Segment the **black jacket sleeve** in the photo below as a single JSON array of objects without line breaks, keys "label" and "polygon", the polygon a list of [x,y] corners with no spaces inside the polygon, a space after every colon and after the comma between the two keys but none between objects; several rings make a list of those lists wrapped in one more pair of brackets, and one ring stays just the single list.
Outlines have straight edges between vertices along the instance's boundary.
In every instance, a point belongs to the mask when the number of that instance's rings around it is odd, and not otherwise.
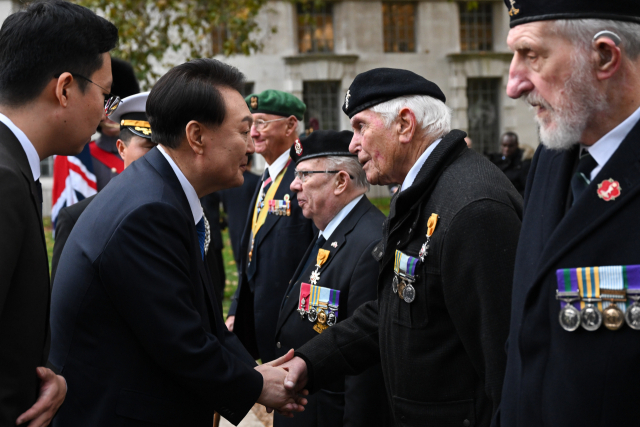
[{"label": "black jacket sleeve", "polygon": [[76,221],[73,218],[68,212],[66,208],[60,210],[56,223],[54,246],[52,258],[51,282],[53,284],[59,260],[67,240]]}]

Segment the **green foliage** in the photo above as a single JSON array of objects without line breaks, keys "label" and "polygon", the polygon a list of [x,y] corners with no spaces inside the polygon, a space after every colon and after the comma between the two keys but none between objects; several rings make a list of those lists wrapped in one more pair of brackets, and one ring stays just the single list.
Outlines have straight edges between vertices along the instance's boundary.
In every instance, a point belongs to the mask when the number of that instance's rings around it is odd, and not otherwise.
[{"label": "green foliage", "polygon": [[251,39],[250,35],[257,29],[256,17],[261,7],[266,4],[268,0],[236,0],[232,2],[221,0],[122,0],[115,2],[108,0],[72,0],[94,11],[114,24],[119,30],[119,46],[111,53],[115,56],[131,62],[143,88],[149,88],[160,76],[157,70],[169,68],[175,65],[171,57],[188,60],[213,56],[212,35],[215,29],[221,28],[224,34],[223,51],[224,55],[241,54],[247,55],[262,48],[261,43]]}]

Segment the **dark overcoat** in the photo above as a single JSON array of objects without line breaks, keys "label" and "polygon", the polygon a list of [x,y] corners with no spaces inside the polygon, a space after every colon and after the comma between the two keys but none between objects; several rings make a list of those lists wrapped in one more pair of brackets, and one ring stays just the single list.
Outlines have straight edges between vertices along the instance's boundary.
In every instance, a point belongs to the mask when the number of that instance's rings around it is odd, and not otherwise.
[{"label": "dark overcoat", "polygon": [[286,194],[290,196],[290,216],[283,216],[268,214],[256,237],[250,266],[248,256],[254,208],[262,183],[258,182],[248,213],[241,246],[241,272],[236,293],[228,315],[236,315],[234,332],[253,356],[267,362],[275,358],[274,340],[278,315],[283,297],[291,279],[306,250],[315,235],[312,221],[304,217],[295,193],[289,187],[294,179],[295,163],[291,162],[274,196],[274,200],[283,200]]},{"label": "dark overcoat", "polygon": [[[557,287],[556,270],[566,268],[640,264],[640,228],[637,223],[640,210],[640,124],[636,124],[582,195],[570,209],[566,209],[571,177],[578,155],[577,147],[568,151],[551,150],[541,146],[534,157],[525,196],[525,213],[516,262],[513,295],[511,325],[508,343],[508,361],[501,407],[495,424],[505,426],[626,426],[638,424],[636,383],[640,377],[640,333],[624,325],[618,331],[611,331],[602,326],[592,333],[580,328],[572,333],[561,329],[558,319],[561,304],[554,298]],[[610,177],[620,183],[620,197],[607,201],[597,196],[598,185]]]},{"label": "dark overcoat", "polygon": [[[360,305],[376,298],[378,269],[372,251],[382,238],[382,227],[385,217],[364,195],[348,215],[344,218],[322,247],[331,253],[319,270],[320,278],[318,285],[340,291],[338,324],[351,316]],[[304,412],[297,414],[292,419],[275,415],[274,426],[327,427],[388,426],[390,414],[380,365],[376,364],[360,375],[342,377],[310,396]],[[301,283],[311,283],[310,275],[316,268],[314,259],[305,270],[301,271],[316,242],[310,245],[293,277],[298,279],[290,284],[281,309],[274,342],[277,358],[283,355],[291,348],[296,349],[318,335],[308,318],[302,319],[297,312]]]},{"label": "dark overcoat", "polygon": [[[373,252],[380,261],[377,301],[366,303],[350,318],[306,344],[297,353],[306,360],[310,371],[310,387],[313,391],[338,373],[354,374],[380,360],[396,426],[488,426],[500,399],[506,357],[504,347],[508,329],[513,268],[522,210],[521,197],[501,171],[480,155],[466,147],[463,132],[455,130],[446,135],[426,160],[412,186],[393,197],[382,243]],[[426,239],[428,219],[433,212],[439,216],[425,261],[419,262],[416,269],[415,300],[409,304],[392,291],[396,250],[417,258]]]}]

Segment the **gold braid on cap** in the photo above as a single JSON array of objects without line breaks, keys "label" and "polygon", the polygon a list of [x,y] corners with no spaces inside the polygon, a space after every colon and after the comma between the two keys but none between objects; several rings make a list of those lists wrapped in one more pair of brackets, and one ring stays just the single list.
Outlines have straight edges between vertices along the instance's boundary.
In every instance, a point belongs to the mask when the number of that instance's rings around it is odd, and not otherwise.
[{"label": "gold braid on cap", "polygon": [[135,130],[141,132],[145,135],[149,135],[152,133],[149,122],[148,121],[132,120],[121,120],[120,126],[134,127]]}]

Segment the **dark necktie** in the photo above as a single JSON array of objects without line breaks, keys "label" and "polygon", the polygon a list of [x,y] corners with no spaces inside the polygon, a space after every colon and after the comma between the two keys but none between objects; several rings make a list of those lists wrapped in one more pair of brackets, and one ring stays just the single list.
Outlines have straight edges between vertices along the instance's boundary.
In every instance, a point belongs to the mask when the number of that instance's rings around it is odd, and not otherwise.
[{"label": "dark necktie", "polygon": [[42,187],[42,186],[38,178],[35,182],[37,188],[40,205],[41,210],[40,211],[42,217],[43,194]]},{"label": "dark necktie", "polygon": [[196,228],[198,236],[199,244],[201,251],[202,258],[204,261],[204,256],[205,252],[204,249],[204,245],[206,237],[206,231],[204,221],[204,215],[196,225]]},{"label": "dark necktie", "polygon": [[584,152],[580,157],[576,170],[571,180],[571,187],[573,199],[572,205],[576,203],[576,202],[588,187],[591,181],[591,171],[599,165],[588,152]]},{"label": "dark necktie", "polygon": [[307,269],[311,264],[315,264],[319,250],[324,244],[327,240],[321,235],[316,241],[308,258],[306,261],[304,266],[300,272],[300,275],[296,279],[296,283],[300,278]]}]

